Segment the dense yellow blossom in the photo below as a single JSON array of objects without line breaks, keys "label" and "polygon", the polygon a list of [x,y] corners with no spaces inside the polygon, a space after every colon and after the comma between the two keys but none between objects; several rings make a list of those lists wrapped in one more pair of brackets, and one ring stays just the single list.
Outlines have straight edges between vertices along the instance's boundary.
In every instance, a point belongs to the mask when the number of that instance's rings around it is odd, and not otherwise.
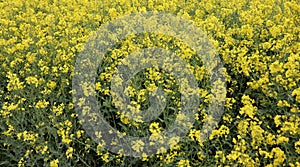
[{"label": "dense yellow blossom", "polygon": [[74,149],[71,147],[69,147],[66,152],[67,159],[68,158],[72,158],[72,154]]},{"label": "dense yellow blossom", "polygon": [[53,160],[50,162],[50,167],[58,167],[59,160],[57,159]]},{"label": "dense yellow blossom", "polygon": [[[161,1],[155,0],[113,0],[83,0],[79,1],[65,0],[0,1],[0,151],[0,164],[4,166],[100,166],[106,163],[111,166],[129,166],[149,164],[156,166],[240,166],[300,166],[300,116],[300,53],[300,5],[298,0],[283,1],[279,0],[224,1],[220,0],[192,0],[188,1],[182,0]],[[98,28],[112,20],[127,14],[147,11],[159,11],[173,14],[189,20],[203,31],[215,49],[223,63],[212,62],[206,66],[201,54],[197,55],[194,49],[175,37],[147,32],[139,34],[130,34],[108,50],[98,68],[94,84],[84,80],[79,86],[85,97],[72,97],[72,79],[78,75],[74,72],[76,59],[85,48],[86,42],[96,33]],[[190,89],[187,80],[178,78],[170,71],[175,64],[169,63],[164,64],[164,69],[156,67],[147,68],[137,73],[128,81],[123,93],[128,102],[128,111],[120,110],[127,107],[121,100],[114,99],[116,92],[111,91],[111,83],[114,79],[118,80],[117,87],[121,89],[124,77],[114,78],[117,70],[121,63],[135,70],[136,64],[126,60],[132,52],[149,47],[158,47],[171,51],[187,63],[188,70],[196,80],[198,89]],[[124,156],[121,148],[112,153],[105,149],[118,142],[111,140],[112,129],[108,132],[87,128],[84,123],[98,123],[99,116],[104,116],[109,125],[117,130],[120,139],[130,136],[141,137],[148,136],[150,143],[145,143],[141,140],[136,140],[127,146],[143,156],[134,158]],[[187,107],[181,103],[182,93],[190,94],[198,94],[200,103],[194,124],[186,122],[188,116],[181,112]],[[144,114],[158,100],[167,104],[157,118],[148,122],[143,121]],[[172,124],[181,125],[190,128],[186,136],[173,136],[169,138],[165,133]],[[209,73],[217,66],[225,66],[226,91],[218,87],[223,84],[217,80],[209,81],[218,77]],[[147,146],[162,142],[168,147],[160,147],[155,150],[157,155],[147,155]],[[209,105],[215,101],[224,106],[224,115],[219,115],[214,109],[208,110]],[[212,119],[212,115],[221,118],[219,122],[210,122],[216,129],[203,128],[203,122]],[[100,113],[95,114],[88,98],[95,96]],[[110,24],[111,33],[120,34],[126,30],[126,26],[117,28]],[[164,95],[155,99],[153,95],[163,89]],[[106,38],[118,39],[118,36],[110,35]],[[190,34],[188,27],[182,34]],[[203,141],[203,133],[208,135]],[[79,115],[77,108],[82,109]],[[157,23],[149,23],[151,27]],[[92,136],[98,139],[92,141]],[[174,29],[178,25],[171,25]],[[187,69],[180,69],[181,73]],[[181,131],[175,127],[174,131]]]}]

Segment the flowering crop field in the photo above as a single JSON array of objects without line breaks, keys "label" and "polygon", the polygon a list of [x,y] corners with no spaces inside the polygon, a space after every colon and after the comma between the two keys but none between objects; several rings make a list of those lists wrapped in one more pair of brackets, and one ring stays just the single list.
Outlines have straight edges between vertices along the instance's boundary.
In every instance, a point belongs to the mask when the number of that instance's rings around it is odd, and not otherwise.
[{"label": "flowering crop field", "polygon": [[[232,0],[228,1],[216,0],[183,0],[113,0],[29,0],[0,0],[0,166],[48,166],[53,167],[64,166],[177,166],[181,167],[188,166],[300,166],[300,0]],[[91,88],[88,84],[82,86],[86,93],[94,91],[103,116],[109,125],[124,135],[137,136],[150,136],[150,141],[157,142],[164,140],[164,130],[174,123],[175,118],[184,119],[185,115],[180,113],[184,108],[180,103],[182,96],[180,91],[183,86],[168,71],[169,65],[163,69],[155,67],[143,68],[132,77],[124,92],[130,101],[130,111],[137,113],[141,110],[147,110],[151,105],[152,93],[158,90],[163,90],[165,107],[158,116],[150,121],[143,121],[138,116],[133,119],[117,108],[118,104],[113,98],[114,93],[111,89],[118,64],[129,57],[132,52],[143,48],[158,47],[171,51],[187,63],[187,67],[195,79],[198,87],[191,91],[197,94],[199,102],[195,115],[195,121],[190,125],[187,134],[183,136],[174,136],[167,141],[168,149],[160,148],[153,154],[145,154],[146,143],[140,140],[132,143],[129,147],[142,156],[136,157],[126,155],[122,149],[113,152],[105,147],[108,143],[94,140],[83,125],[84,123],[75,107],[84,103],[84,98],[75,98],[72,84],[77,56],[85,49],[85,44],[101,26],[124,15],[148,11],[152,11],[170,13],[190,21],[202,30],[214,47],[218,56],[222,62],[226,85],[226,95],[222,114],[213,131],[202,128],[210,117],[206,110],[212,101],[218,101],[222,96],[215,98],[209,78],[210,74],[201,58],[197,57],[194,49],[182,41],[172,36],[148,32],[130,35],[116,43],[105,55],[103,62],[97,69],[95,83]],[[100,139],[107,134],[96,132],[95,136]],[[204,133],[208,134],[204,141],[200,135]],[[88,108],[84,112],[91,113]],[[187,30],[182,34],[191,32]]]}]

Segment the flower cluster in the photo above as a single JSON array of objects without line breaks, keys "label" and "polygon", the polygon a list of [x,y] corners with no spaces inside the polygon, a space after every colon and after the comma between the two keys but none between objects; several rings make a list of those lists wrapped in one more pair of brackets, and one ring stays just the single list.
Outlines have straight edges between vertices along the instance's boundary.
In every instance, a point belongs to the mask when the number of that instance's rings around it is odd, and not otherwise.
[{"label": "flower cluster", "polygon": [[[300,166],[300,25],[300,3],[296,0],[285,1],[277,0],[226,1],[218,0],[197,1],[174,0],[168,1],[147,0],[143,1],[109,0],[96,1],[90,0],[75,1],[71,0],[15,0],[0,2],[0,164],[4,166],[97,166],[101,165],[112,166],[211,166],[277,166]],[[98,67],[95,85],[84,83],[80,86],[86,96],[92,96],[94,91],[103,115],[109,124],[119,131],[119,136],[149,136],[152,143],[164,141],[170,146],[168,150],[161,146],[154,155],[147,155],[144,148],[147,144],[140,140],[135,141],[129,146],[136,152],[142,154],[141,158],[126,157],[121,149],[117,154],[105,149],[105,140],[93,141],[82,126],[83,122],[75,111],[75,106],[83,107],[83,114],[91,114],[91,108],[84,106],[85,98],[73,99],[72,80],[74,76],[74,64],[79,53],[84,49],[84,45],[100,26],[120,16],[142,11],[158,11],[167,12],[190,20],[204,32],[216,49],[225,69],[227,89],[224,113],[214,129],[202,129],[206,121],[212,119],[207,110],[211,101],[220,101],[225,95],[223,90],[213,91],[221,82],[210,83],[210,71],[192,48],[182,41],[171,36],[149,33],[131,34],[111,48],[104,58],[102,64]],[[130,105],[123,106],[120,100],[112,99],[115,94],[111,89],[112,83],[122,85],[123,79],[114,77],[120,64],[131,64],[123,60],[129,59],[132,52],[149,47],[158,47],[171,51],[187,63],[187,69],[196,79],[199,88],[190,90],[187,80],[178,81],[175,76],[166,69],[172,69],[173,63],[166,63],[163,68],[153,67],[141,70],[127,82],[123,93],[130,101]],[[198,95],[200,103],[195,114],[196,121],[191,125],[188,121],[182,121],[190,130],[185,137],[173,136],[165,141],[164,130],[177,121],[186,120],[187,116],[181,113],[184,107],[181,103],[182,91]],[[167,105],[157,117],[149,122],[143,120],[141,116],[152,105],[151,100],[157,100]],[[96,131],[93,135],[100,139],[107,134]],[[161,91],[165,92],[163,96],[154,98],[154,94]],[[201,138],[202,133],[209,134],[206,141]],[[129,112],[122,112],[121,107],[126,108]],[[216,64],[212,64],[209,68],[213,68]],[[97,121],[96,117],[90,117]]]}]

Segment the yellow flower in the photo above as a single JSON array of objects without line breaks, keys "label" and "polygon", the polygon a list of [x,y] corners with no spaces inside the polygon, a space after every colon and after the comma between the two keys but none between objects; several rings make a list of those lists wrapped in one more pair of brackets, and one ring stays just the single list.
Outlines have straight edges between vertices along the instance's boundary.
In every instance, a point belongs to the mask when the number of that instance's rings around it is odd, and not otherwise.
[{"label": "yellow flower", "polygon": [[57,116],[61,115],[63,113],[64,105],[62,102],[59,106],[53,106],[53,110],[52,108],[53,111],[56,115]]},{"label": "yellow flower", "polygon": [[14,131],[14,127],[11,125],[7,123],[9,122],[6,122],[7,126],[8,126],[8,130],[4,132],[1,133],[7,136],[11,136],[12,135],[11,131],[12,133]]},{"label": "yellow flower", "polygon": [[122,122],[123,123],[127,125],[128,123],[129,125],[129,118],[124,115],[124,113],[122,113],[120,117],[120,118]]},{"label": "yellow flower", "polygon": [[168,164],[169,164],[173,162],[174,160],[174,158],[177,154],[176,150],[175,152],[171,152],[170,154],[167,154],[166,158],[163,160]]},{"label": "yellow flower", "polygon": [[159,123],[155,122],[154,122],[150,124],[149,131],[152,133],[160,133],[161,131],[161,126],[160,128]]},{"label": "yellow flower", "polygon": [[247,126],[249,126],[249,122],[246,120],[241,120],[238,124],[237,129],[238,127],[238,131],[241,136],[241,137],[245,137],[247,133],[249,127]]},{"label": "yellow flower", "polygon": [[266,140],[267,144],[272,145],[276,144],[275,140],[274,142],[275,137],[276,136],[272,134],[268,134],[266,137]]},{"label": "yellow flower", "polygon": [[279,100],[277,104],[278,107],[290,107],[290,104],[285,100]]},{"label": "yellow flower", "polygon": [[32,132],[29,132],[25,130],[26,131],[21,132],[17,134],[18,140],[20,140],[23,135],[23,141],[31,141],[31,143],[35,143],[38,136],[39,135]]},{"label": "yellow flower", "polygon": [[168,150],[164,147],[160,147],[157,151],[156,154],[165,154],[167,151]]},{"label": "yellow flower", "polygon": [[281,28],[283,27],[279,26],[275,26],[277,25],[274,26],[269,29],[272,36],[275,38],[281,33]]},{"label": "yellow flower", "polygon": [[277,128],[281,123],[281,119],[280,121],[281,116],[280,115],[276,115],[274,118],[274,122]]},{"label": "yellow flower", "polygon": [[144,147],[144,142],[142,140],[139,140],[132,142],[132,149],[137,152],[139,153],[139,152],[143,151]]},{"label": "yellow flower", "polygon": [[107,164],[109,161],[109,153],[108,152],[105,154],[101,156],[103,157],[101,157],[103,161],[105,161]]},{"label": "yellow flower", "polygon": [[274,62],[269,66],[270,72],[272,74],[279,72],[282,72],[280,73],[284,72],[283,65],[283,63],[282,63],[277,60]]},{"label": "yellow flower", "polygon": [[271,152],[272,153],[274,158],[273,165],[276,166],[281,166],[285,159],[286,159],[286,155],[285,155],[284,151],[283,151],[278,147],[274,148],[273,148]]},{"label": "yellow flower", "polygon": [[213,136],[218,136],[218,137],[226,135],[224,136],[226,137],[228,133],[229,135],[229,128],[227,126],[221,125],[222,126],[218,129],[213,130],[209,138],[211,140],[215,137]]},{"label": "yellow flower", "polygon": [[251,146],[255,149],[257,149],[263,141],[264,140],[263,133],[264,135],[264,131],[260,126],[253,122],[252,121],[250,126],[251,132],[251,138],[252,136]]},{"label": "yellow flower", "polygon": [[48,88],[53,89],[56,87],[56,82],[52,81],[48,81],[47,86]]},{"label": "yellow flower", "polygon": [[142,161],[148,161],[149,159],[148,160],[148,155],[146,153],[142,153]]},{"label": "yellow flower", "polygon": [[47,152],[48,148],[48,146],[44,146],[42,150],[41,148],[41,154],[45,154]]},{"label": "yellow flower", "polygon": [[76,137],[79,138],[81,137],[84,132],[83,130],[78,130],[76,133]]},{"label": "yellow flower", "polygon": [[137,95],[138,96],[137,99],[138,97],[138,102],[142,102],[146,101],[145,92],[146,94],[146,89],[143,89],[139,91]]},{"label": "yellow flower", "polygon": [[300,87],[298,88],[294,90],[293,89],[292,96],[294,96],[296,97],[296,100],[299,104],[300,102]]},{"label": "yellow flower", "polygon": [[[217,158],[221,159],[221,163],[222,161],[224,163],[226,158],[222,151],[216,151],[215,159],[216,158]],[[200,151],[201,155],[202,155],[202,154]]]},{"label": "yellow flower", "polygon": [[30,76],[25,79],[27,84],[34,84],[36,88],[37,86],[38,88],[39,81],[36,77]]},{"label": "yellow flower", "polygon": [[225,105],[226,108],[232,109],[233,104],[237,101],[233,98],[226,98]]},{"label": "yellow flower", "polygon": [[176,147],[180,139],[180,138],[178,135],[177,137],[173,137],[169,139],[168,144],[170,145],[170,149],[173,150],[177,148],[178,147]]},{"label": "yellow flower", "polygon": [[17,75],[10,72],[8,72],[7,76],[9,79],[7,86],[8,91],[15,90],[19,90],[24,88],[24,83],[20,81],[20,80],[17,76]]},{"label": "yellow flower", "polygon": [[189,160],[180,160],[178,163],[177,167],[190,167]]},{"label": "yellow flower", "polygon": [[19,160],[18,165],[18,167],[23,167],[25,165],[26,159],[25,161],[23,157]]},{"label": "yellow flower", "polygon": [[254,103],[254,99],[253,101],[248,95],[243,95],[242,98],[242,102],[245,106],[240,109],[240,114],[245,114],[249,116],[249,117],[253,119],[255,114],[255,112],[257,109],[258,108],[252,105]]},{"label": "yellow flower", "polygon": [[153,83],[152,83],[148,85],[146,89],[150,92],[157,92],[155,91],[159,88]]},{"label": "yellow flower", "polygon": [[67,159],[68,158],[72,158],[72,154],[74,149],[71,147],[69,147],[66,152]]},{"label": "yellow flower", "polygon": [[252,39],[253,35],[254,35],[252,26],[248,24],[246,25],[244,25],[242,26],[240,31],[242,35],[248,38],[248,39]]},{"label": "yellow flower", "polygon": [[35,107],[38,108],[42,108],[42,109],[47,107],[49,105],[49,101],[48,103],[44,98],[44,100],[40,100],[36,103]]},{"label": "yellow flower", "polygon": [[189,137],[193,140],[200,141],[200,136],[201,138],[200,134],[201,134],[200,130],[192,129],[191,128],[189,135]]},{"label": "yellow flower", "polygon": [[295,145],[295,149],[298,154],[300,154],[300,139],[296,142],[295,141],[294,147]]},{"label": "yellow flower", "polygon": [[50,162],[50,167],[58,167],[59,160],[57,159],[53,160]]},{"label": "yellow flower", "polygon": [[289,138],[279,135],[278,137],[277,135],[277,144],[286,143],[290,142],[289,141]]},{"label": "yellow flower", "polygon": [[252,106],[253,105],[246,105],[240,109],[240,114],[245,114],[249,116],[249,117],[253,119],[255,114],[255,112],[257,108]]},{"label": "yellow flower", "polygon": [[97,91],[101,90],[101,86],[100,82],[97,82],[95,85],[95,90],[99,90]]}]

